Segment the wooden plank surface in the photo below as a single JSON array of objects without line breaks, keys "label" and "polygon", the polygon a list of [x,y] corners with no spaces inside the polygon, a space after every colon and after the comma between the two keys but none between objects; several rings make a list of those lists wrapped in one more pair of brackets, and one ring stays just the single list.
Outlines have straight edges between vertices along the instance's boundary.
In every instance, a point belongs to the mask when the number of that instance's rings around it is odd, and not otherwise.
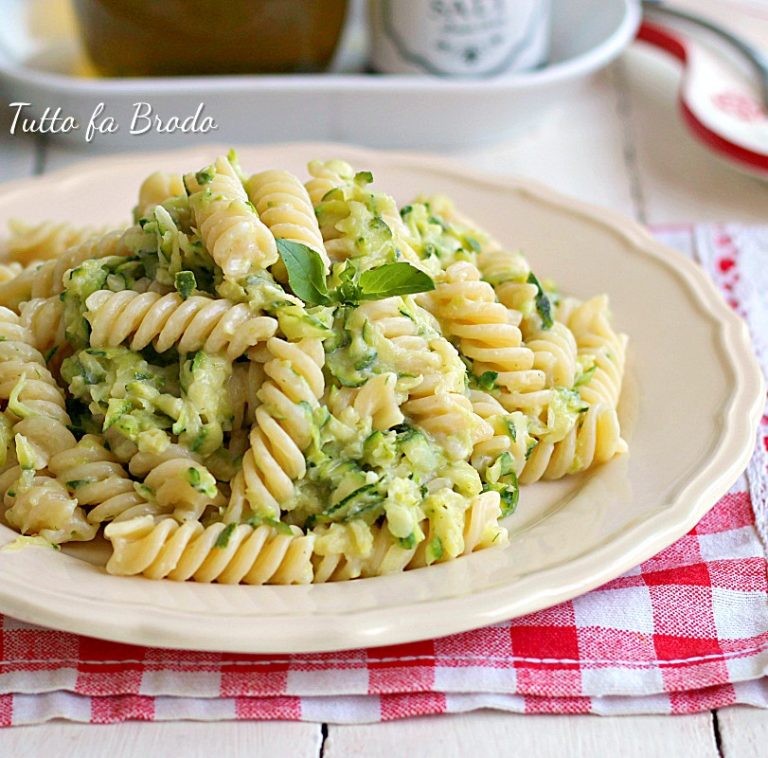
[{"label": "wooden plank surface", "polygon": [[614,756],[622,758],[670,758],[674,756],[689,756],[693,758],[717,758],[718,754],[709,713],[676,718],[664,716],[631,716],[621,717],[522,715],[481,711],[476,713],[393,721],[385,724],[345,726],[330,726],[324,749],[324,758],[344,758],[363,755],[367,758],[404,758],[409,755],[424,758],[465,758],[469,756],[496,756],[505,758]]},{"label": "wooden plank surface", "polygon": [[132,722],[110,725],[87,725],[62,722],[53,722],[39,726],[19,727],[0,730],[0,755],[9,758],[40,758],[44,755],[59,758],[170,758],[176,756],[183,758],[211,758],[218,755],[227,758],[252,758],[257,755],[272,758],[315,758],[320,754],[322,738],[320,725],[288,722],[250,722],[241,721],[211,723],[189,722]]},{"label": "wooden plank surface", "polygon": [[768,713],[764,710],[740,706],[731,707],[717,711],[719,733],[721,741],[721,750],[723,758],[764,758],[768,753]]}]

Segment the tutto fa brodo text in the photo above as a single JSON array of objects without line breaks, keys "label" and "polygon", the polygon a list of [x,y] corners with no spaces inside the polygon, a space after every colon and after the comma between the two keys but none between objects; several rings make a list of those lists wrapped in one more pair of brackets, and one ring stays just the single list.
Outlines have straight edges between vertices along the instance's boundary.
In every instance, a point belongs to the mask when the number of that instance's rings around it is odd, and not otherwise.
[{"label": "tutto fa brodo text", "polygon": [[[204,134],[219,129],[218,125],[213,118],[204,114],[205,104],[201,102],[194,113],[184,116],[173,115],[168,117],[161,117],[147,101],[134,102],[128,127],[129,135],[142,135],[150,132],[171,134],[175,133],[194,134]],[[32,104],[27,102],[11,102],[9,106],[11,113],[10,135],[27,133],[42,134],[64,134],[79,130],[84,127],[75,116],[65,114],[61,107],[46,107],[41,115],[32,115]],[[96,135],[105,135],[117,133],[122,127],[115,116],[108,114],[105,103],[100,102],[94,109],[84,128],[84,141],[90,144]]]}]

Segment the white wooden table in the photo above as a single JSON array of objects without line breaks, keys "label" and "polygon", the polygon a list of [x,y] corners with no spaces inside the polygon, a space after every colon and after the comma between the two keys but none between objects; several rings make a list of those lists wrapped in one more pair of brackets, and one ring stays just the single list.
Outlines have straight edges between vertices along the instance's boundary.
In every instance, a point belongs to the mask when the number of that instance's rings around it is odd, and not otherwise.
[{"label": "white wooden table", "polygon": [[[367,758],[409,756],[448,758],[469,755],[512,756],[689,756],[737,758],[768,755],[768,713],[741,707],[682,717],[525,716],[488,712],[407,720],[375,725],[343,726],[279,722],[265,723],[126,723],[107,727],[59,723],[0,730],[0,756],[76,758],[142,756],[279,756],[339,758],[364,754]],[[593,79],[583,91],[574,92],[534,132],[502,144],[457,154],[482,169],[527,175],[588,201],[615,208],[648,223],[691,221],[768,222],[768,186],[725,167],[689,137],[677,117],[675,95],[679,73],[676,66],[653,51],[635,46],[616,64]],[[58,147],[43,140],[10,139],[7,127],[0,123],[0,181],[45,172],[88,157],[88,152]]]}]

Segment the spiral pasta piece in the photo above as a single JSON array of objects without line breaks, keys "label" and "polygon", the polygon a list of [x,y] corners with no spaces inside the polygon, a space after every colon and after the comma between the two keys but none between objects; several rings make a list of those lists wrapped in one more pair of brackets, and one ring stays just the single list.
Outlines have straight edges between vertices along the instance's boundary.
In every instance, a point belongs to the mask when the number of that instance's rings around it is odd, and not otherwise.
[{"label": "spiral pasta piece", "polygon": [[[366,554],[358,555],[330,550],[317,544],[323,540],[318,540],[313,558],[315,583],[321,583],[392,574],[428,565],[426,557],[426,548],[433,536],[427,520],[422,525],[426,537],[418,546],[407,548],[402,546],[385,525],[372,526],[372,542]],[[463,545],[460,554],[465,555],[488,547],[504,545],[508,540],[507,530],[497,524],[501,512],[498,492],[484,492],[473,499],[464,514]],[[451,557],[446,554],[434,562],[446,561]],[[337,525],[329,527],[352,529],[350,525]],[[320,538],[324,530],[317,530]]]},{"label": "spiral pasta piece", "polygon": [[7,257],[26,266],[30,263],[55,259],[71,248],[81,245],[91,238],[103,236],[107,230],[90,227],[77,227],[67,222],[46,221],[36,224],[28,224],[13,218],[9,223],[11,235],[7,245]]},{"label": "spiral pasta piece", "polygon": [[[430,382],[426,381],[409,394],[409,400],[403,404],[402,409],[414,422],[417,426],[427,432],[445,448],[452,459],[464,459],[477,442],[490,434],[490,430],[482,420],[474,414],[471,402],[464,394],[456,392],[431,391]],[[459,435],[466,432],[469,438],[468,445]]]},{"label": "spiral pasta piece", "polygon": [[525,346],[534,354],[534,368],[543,371],[546,377],[546,386],[571,388],[575,382],[578,365],[577,360],[577,345],[573,333],[565,324],[555,321],[549,329],[537,329],[526,336]]},{"label": "spiral pasta piece", "polygon": [[65,337],[63,317],[64,311],[64,304],[58,296],[53,296],[46,298],[35,298],[20,304],[21,323],[28,330],[31,337],[31,344],[38,350],[44,353],[55,347],[65,346]]},{"label": "spiral pasta piece", "polygon": [[[473,411],[487,423],[493,431],[493,435],[480,440],[475,444],[470,461],[473,467],[482,471],[504,453],[509,453],[514,461],[516,475],[521,472],[525,463],[527,451],[527,417],[521,413],[509,414],[503,406],[492,396],[484,391],[472,390],[470,395]],[[515,428],[514,438],[510,432],[510,424]]]},{"label": "spiral pasta piece", "polygon": [[[471,403],[464,391],[464,368],[453,346],[430,327],[420,326],[412,316],[404,315],[402,298],[389,298],[360,305],[358,309],[360,315],[375,326],[389,343],[391,352],[389,359],[397,373],[416,377],[416,381],[408,391],[408,397],[400,409],[419,426],[438,440],[448,451],[452,458],[466,458],[477,441],[492,434],[491,429],[473,412]],[[430,317],[427,313],[415,306],[417,317]]]},{"label": "spiral pasta piece", "polygon": [[65,408],[64,394],[46,366],[43,356],[32,345],[32,335],[22,324],[20,318],[10,310],[0,307],[0,400],[8,403],[7,411],[13,422],[13,432],[24,436],[34,447],[42,468],[52,455],[75,444],[75,439],[67,427],[70,420]]},{"label": "spiral pasta piece", "polygon": [[350,206],[343,198],[337,197],[332,200],[327,197],[332,190],[350,188],[354,178],[354,170],[348,163],[338,160],[324,162],[315,160],[308,163],[308,171],[312,177],[305,185],[315,212],[322,206],[324,210],[323,221],[319,226],[325,249],[331,260],[338,261],[345,260],[354,254],[355,249],[353,240],[346,239],[343,232],[336,225],[350,214]]},{"label": "spiral pasta piece", "polygon": [[212,168],[213,177],[191,196],[189,200],[200,235],[207,249],[226,277],[239,279],[252,272],[266,269],[279,258],[274,237],[250,204],[246,192],[234,167],[226,157],[219,157]]},{"label": "spiral pasta piece", "polygon": [[[341,552],[337,549],[326,550],[322,547],[317,547],[312,559],[314,568],[313,583],[322,583],[348,580],[402,572],[408,568],[416,553],[416,547],[408,548],[401,546],[385,526],[374,525],[371,529],[372,533],[372,541],[366,553],[362,555],[351,552]],[[348,524],[331,526],[328,530],[322,528],[314,530],[318,533],[317,546],[321,543],[323,535],[332,529],[352,529],[354,525]]]},{"label": "spiral pasta piece", "polygon": [[[31,345],[32,337],[17,315],[5,308],[0,308],[0,400],[7,402],[6,417],[11,423],[17,446],[24,445],[27,449],[25,467],[10,462],[0,480],[0,486],[7,506],[6,521],[23,533],[39,533],[54,542],[93,538],[94,530],[90,529],[78,504],[56,480],[46,475],[44,470],[52,456],[75,445],[75,439],[67,427],[69,421],[62,392],[46,367],[42,355]],[[32,473],[31,466],[41,473]]]},{"label": "spiral pasta piece", "polygon": [[[473,447],[471,462],[476,469],[481,470],[503,453],[509,451],[511,444],[510,435],[504,430],[494,430],[494,435],[479,441]],[[498,417],[503,418],[506,414],[505,410],[496,399],[489,394],[479,390],[471,390],[470,399],[474,412],[493,427],[493,420]]]},{"label": "spiral pasta piece", "polygon": [[87,513],[88,523],[95,524],[116,520],[124,520],[148,514],[155,514],[162,512],[137,491],[132,480],[116,456],[106,449],[99,436],[87,434],[83,436],[74,447],[62,451],[53,456],[49,463],[49,470],[55,475],[58,482],[67,489],[80,505],[90,507]]},{"label": "spiral pasta piece", "polygon": [[517,320],[533,311],[536,297],[538,291],[535,284],[528,282],[530,268],[527,261],[519,252],[503,250],[497,243],[493,243],[481,251],[477,258],[477,267],[481,271],[483,278],[491,284],[500,303],[510,309]]},{"label": "spiral pasta piece", "polygon": [[[426,326],[422,327],[410,316],[402,298],[393,297],[380,300],[367,302],[360,305],[357,311],[362,320],[372,323],[389,343],[391,355],[389,359],[397,373],[415,375],[430,375],[438,373],[443,368],[440,355],[433,351],[430,346],[430,338],[437,333],[434,328],[429,314],[416,306],[412,307],[416,316],[425,318]],[[453,386],[459,386],[463,381],[463,377],[460,382],[455,376],[446,373],[446,381]]]},{"label": "spiral pasta piece", "polygon": [[518,326],[522,317],[532,312],[538,287],[527,281],[531,270],[527,260],[520,252],[505,250],[495,238],[477,226],[475,222],[457,210],[453,202],[445,196],[437,195],[426,199],[433,212],[453,226],[459,231],[472,238],[477,255],[475,262],[482,275],[483,279],[493,286],[497,299],[511,311],[510,316],[511,322]]},{"label": "spiral pasta piece", "polygon": [[317,207],[331,190],[347,185],[353,180],[355,172],[350,164],[341,160],[333,160],[324,162],[319,160],[313,160],[308,163],[308,170],[312,178],[304,184],[313,207]]},{"label": "spiral pasta piece", "polygon": [[0,488],[5,494],[4,500],[7,507],[5,518],[9,524],[23,534],[37,534],[55,544],[71,541],[87,541],[93,539],[96,533],[97,527],[87,522],[83,509],[79,507],[77,502],[57,480],[43,474],[35,475],[29,482],[24,482],[16,475],[22,472],[18,469],[11,469],[0,476]]},{"label": "spiral pasta piece", "polygon": [[578,354],[592,362],[594,370],[590,378],[579,387],[579,393],[586,402],[592,404],[603,403],[613,408],[618,404],[625,369],[627,337],[615,331],[610,324],[608,297],[601,294],[575,307],[569,317],[568,324],[576,339]]},{"label": "spiral pasta piece", "polygon": [[626,451],[626,444],[621,437],[619,422],[615,409],[602,403],[598,403],[589,407],[565,438],[554,443],[541,440],[532,451],[519,478],[520,484],[530,484],[541,479],[558,479],[569,474],[575,474],[611,460],[615,455]]},{"label": "spiral pasta piece", "polygon": [[500,499],[499,492],[484,492],[476,497],[465,514],[464,539],[464,549],[461,555],[467,555],[478,550],[506,544],[508,540],[508,531],[499,525],[498,521],[501,515]]},{"label": "spiral pasta piece", "polygon": [[160,171],[156,171],[147,177],[140,185],[138,201],[135,211],[136,219],[141,218],[149,214],[154,207],[173,197],[181,196],[186,194],[183,177],[179,174]]},{"label": "spiral pasta piece", "polygon": [[246,524],[228,525],[218,522],[204,528],[199,522],[190,521],[180,524],[170,517],[157,522],[151,517],[143,517],[120,523],[112,523],[104,530],[113,547],[113,554],[106,567],[109,573],[121,575],[141,574],[150,579],[168,578],[177,581],[217,582],[227,584],[309,584],[312,579],[311,556],[314,536],[302,534],[298,527],[286,528],[285,534],[265,525],[254,527]]},{"label": "spiral pasta piece", "polygon": [[397,382],[397,375],[391,371],[371,378],[360,388],[343,388],[327,401],[329,408],[334,415],[341,417],[346,408],[351,408],[358,417],[362,419],[371,418],[371,429],[382,431],[389,429],[403,422],[404,416],[400,409],[396,388]]},{"label": "spiral pasta piece", "polygon": [[[421,269],[423,263],[414,249],[410,232],[402,220],[397,205],[392,197],[379,192],[371,192],[355,187],[355,173],[351,166],[343,161],[334,160],[326,162],[312,161],[307,166],[312,178],[305,185],[313,206],[322,219],[320,230],[329,258],[334,261],[340,261],[357,255],[358,231],[351,233],[345,228],[349,219],[368,225],[382,220],[390,230],[397,259],[408,261]],[[337,189],[341,190],[340,196],[328,196],[331,191]]]},{"label": "spiral pasta piece", "polygon": [[[306,474],[306,464],[303,452],[311,441],[312,420],[311,415],[324,391],[324,379],[322,371],[325,356],[321,340],[308,338],[292,343],[273,337],[266,344],[273,358],[263,366],[267,379],[256,393],[262,404],[256,410],[254,423],[249,436],[250,447],[243,456],[242,469],[235,479],[232,487],[241,487],[252,512],[258,516],[279,517],[281,504],[293,494],[293,482]],[[234,520],[237,514],[231,507],[225,515],[225,520]]]},{"label": "spiral pasta piece", "polygon": [[474,361],[499,372],[511,372],[529,369],[533,363],[533,355],[522,343],[522,336],[518,327],[510,323],[507,308],[497,302],[491,287],[481,280],[480,273],[472,263],[460,262],[450,266],[445,273],[445,278],[424,300],[428,307],[441,323],[446,334],[458,338],[462,353]]},{"label": "spiral pasta piece", "polygon": [[136,229],[132,228],[127,231],[114,231],[101,236],[92,237],[81,243],[64,251],[56,258],[26,269],[14,278],[0,285],[0,305],[13,309],[18,309],[21,303],[32,298],[47,298],[61,293],[64,289],[63,279],[66,272],[89,259],[111,256],[129,256],[133,252],[126,242],[127,236]]},{"label": "spiral pasta piece", "polygon": [[213,299],[201,296],[191,296],[185,300],[177,293],[162,295],[152,292],[139,293],[129,290],[118,292],[99,290],[87,298],[85,315],[91,325],[90,344],[94,347],[113,347],[129,341],[131,350],[141,350],[152,342],[158,352],[164,352],[175,345],[181,354],[204,349],[211,354],[224,353],[231,362],[244,354],[249,348],[267,340],[277,330],[277,321],[271,317],[254,315],[247,304],[236,304],[224,299]]},{"label": "spiral pasta piece", "polygon": [[130,461],[129,468],[131,475],[138,477],[144,476],[142,491],[146,497],[157,505],[162,513],[173,513],[174,518],[181,521],[199,519],[207,507],[213,505],[223,505],[225,501],[219,490],[215,479],[197,456],[182,445],[171,444],[163,452],[155,453],[137,452]]},{"label": "spiral pasta piece", "polygon": [[307,191],[298,178],[289,172],[278,170],[269,170],[251,176],[245,184],[246,190],[262,221],[270,230],[275,238],[280,238],[304,244],[317,252],[322,258],[327,270],[329,263],[328,257],[323,244],[323,240],[311,200]]},{"label": "spiral pasta piece", "polygon": [[500,389],[500,400],[508,411],[521,410],[538,414],[550,401],[550,395],[546,388],[546,376],[543,371],[534,367],[535,354],[523,344],[521,330],[510,321],[508,309],[497,301],[492,286],[481,280],[479,271],[472,263],[460,262],[452,265],[446,270],[444,279],[425,299],[425,304],[441,323],[444,333],[456,339],[461,353],[473,362],[473,372],[479,376],[488,371],[496,373],[495,383]]}]

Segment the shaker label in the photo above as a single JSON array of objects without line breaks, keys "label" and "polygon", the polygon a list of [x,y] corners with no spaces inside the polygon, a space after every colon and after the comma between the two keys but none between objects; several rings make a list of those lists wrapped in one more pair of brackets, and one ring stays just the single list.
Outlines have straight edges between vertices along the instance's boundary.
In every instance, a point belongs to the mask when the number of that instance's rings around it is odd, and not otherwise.
[{"label": "shaker label", "polygon": [[536,0],[429,0],[424,8],[424,3],[403,3],[396,0],[381,0],[380,7],[383,33],[389,38],[403,59],[427,72],[437,75],[491,76],[509,70],[517,59],[530,48],[538,44],[542,26],[547,22],[546,4]]}]

